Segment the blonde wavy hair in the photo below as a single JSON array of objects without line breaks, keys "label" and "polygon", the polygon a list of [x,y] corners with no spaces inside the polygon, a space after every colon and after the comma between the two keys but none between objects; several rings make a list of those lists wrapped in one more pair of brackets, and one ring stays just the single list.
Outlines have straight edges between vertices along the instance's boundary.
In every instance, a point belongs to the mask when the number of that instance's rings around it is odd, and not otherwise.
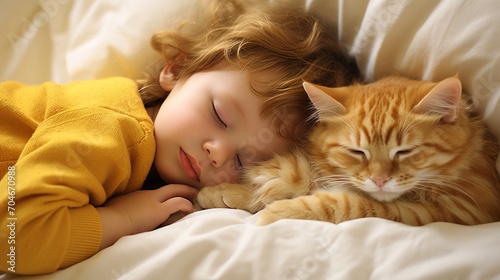
[{"label": "blonde wavy hair", "polygon": [[308,120],[312,112],[309,100],[302,86],[303,81],[328,86],[341,86],[349,84],[358,79],[359,74],[355,62],[345,54],[338,41],[334,30],[329,29],[316,18],[300,8],[294,8],[289,4],[276,2],[255,4],[250,2],[239,2],[235,0],[216,0],[211,2],[206,11],[205,20],[198,23],[189,22],[181,25],[177,30],[160,32],[153,35],[151,41],[153,48],[159,52],[164,62],[139,85],[142,99],[146,106],[160,103],[169,95],[161,87],[158,80],[163,66],[174,63],[176,71],[175,81],[187,78],[193,74],[213,67],[221,63],[227,63],[249,73],[252,90],[262,98],[261,116],[272,121],[279,135],[294,142],[308,131],[311,124]]}]

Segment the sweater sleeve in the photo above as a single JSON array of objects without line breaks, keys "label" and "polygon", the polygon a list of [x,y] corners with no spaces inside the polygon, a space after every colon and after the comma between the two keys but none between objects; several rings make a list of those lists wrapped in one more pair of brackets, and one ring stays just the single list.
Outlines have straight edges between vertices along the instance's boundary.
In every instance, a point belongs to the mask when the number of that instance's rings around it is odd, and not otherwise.
[{"label": "sweater sleeve", "polygon": [[[52,272],[84,260],[97,252],[101,241],[101,222],[95,207],[102,205],[110,196],[124,193],[140,188],[141,181],[133,178],[132,174],[144,174],[137,176],[145,178],[154,154],[154,143],[150,142],[152,131],[149,126],[127,115],[105,108],[81,108],[60,113],[50,117],[39,126],[28,142],[15,165],[15,178],[3,177],[0,185],[6,190],[10,180],[15,180],[15,213],[10,216],[3,208],[0,215],[2,230],[8,227],[9,222],[15,222],[15,272],[22,274],[35,274]],[[4,257],[13,249],[2,245],[0,254]],[[9,198],[1,194],[1,206],[6,207]],[[8,272],[9,263],[3,260],[0,265],[2,270]],[[14,221],[7,219],[15,217]]]}]

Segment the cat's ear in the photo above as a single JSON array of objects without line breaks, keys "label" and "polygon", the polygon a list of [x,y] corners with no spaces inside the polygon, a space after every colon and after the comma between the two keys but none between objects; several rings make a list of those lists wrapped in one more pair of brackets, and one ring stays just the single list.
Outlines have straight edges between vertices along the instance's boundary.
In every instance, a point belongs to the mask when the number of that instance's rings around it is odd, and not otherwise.
[{"label": "cat's ear", "polygon": [[321,89],[315,85],[304,81],[303,86],[316,110],[319,118],[323,118],[333,116],[345,114],[346,110],[344,106],[332,97],[326,93]]},{"label": "cat's ear", "polygon": [[458,111],[462,89],[460,80],[456,77],[450,77],[440,82],[418,103],[414,109],[416,112],[421,113],[435,114],[442,115],[442,121],[445,123],[451,123],[455,121],[458,116]]}]

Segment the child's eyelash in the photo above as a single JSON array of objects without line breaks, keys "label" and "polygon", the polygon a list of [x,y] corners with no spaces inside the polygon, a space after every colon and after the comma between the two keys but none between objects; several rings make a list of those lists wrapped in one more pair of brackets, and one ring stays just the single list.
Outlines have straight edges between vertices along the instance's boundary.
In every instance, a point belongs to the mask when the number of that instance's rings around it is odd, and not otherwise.
[{"label": "child's eyelash", "polygon": [[215,119],[217,123],[225,128],[227,128],[227,126],[222,120],[218,114],[215,108],[215,106],[214,102],[212,102],[211,111],[212,114],[214,119]]},{"label": "child's eyelash", "polygon": [[236,154],[235,159],[235,165],[237,170],[241,170],[243,169],[243,165],[238,154]]}]

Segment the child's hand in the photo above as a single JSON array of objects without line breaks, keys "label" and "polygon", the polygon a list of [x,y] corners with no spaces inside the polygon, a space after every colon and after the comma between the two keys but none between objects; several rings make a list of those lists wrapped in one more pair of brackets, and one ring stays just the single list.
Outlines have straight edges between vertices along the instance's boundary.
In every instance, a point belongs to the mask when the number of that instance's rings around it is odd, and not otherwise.
[{"label": "child's hand", "polygon": [[172,214],[180,211],[189,213],[193,211],[193,205],[191,201],[196,196],[197,190],[189,186],[177,184],[171,184],[155,190],[142,190],[136,191],[110,199],[101,207],[97,208],[101,218],[103,234],[102,234],[101,249],[111,245],[122,236],[153,230],[165,221]]}]

